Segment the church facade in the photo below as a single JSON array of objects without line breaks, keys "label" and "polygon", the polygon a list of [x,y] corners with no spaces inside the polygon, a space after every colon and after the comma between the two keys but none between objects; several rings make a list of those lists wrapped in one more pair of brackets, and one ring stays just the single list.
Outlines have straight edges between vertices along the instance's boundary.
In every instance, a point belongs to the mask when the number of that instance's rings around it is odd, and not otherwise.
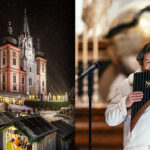
[{"label": "church facade", "polygon": [[3,41],[2,45],[0,45],[0,92],[16,92],[23,93],[27,95],[34,95],[47,94],[47,61],[44,57],[43,59],[44,53],[40,51],[40,44],[38,39],[37,47],[35,49],[33,46],[33,40],[30,34],[29,29],[26,12],[25,10],[24,19],[24,23],[23,30],[19,36],[18,35],[18,40],[13,37],[11,24],[9,21],[8,30],[6,36],[2,39]]}]

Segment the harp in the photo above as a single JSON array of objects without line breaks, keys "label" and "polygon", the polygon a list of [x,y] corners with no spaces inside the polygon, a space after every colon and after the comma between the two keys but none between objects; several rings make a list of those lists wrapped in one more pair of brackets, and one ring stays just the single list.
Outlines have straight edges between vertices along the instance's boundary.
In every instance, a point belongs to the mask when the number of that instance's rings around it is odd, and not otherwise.
[{"label": "harp", "polygon": [[133,103],[132,107],[131,108],[131,127],[130,131],[132,131],[137,122],[141,116],[142,114],[150,104],[150,72],[136,72],[138,73],[134,73],[133,92],[134,91],[142,91],[144,95],[143,96],[142,100],[139,102],[137,102]]}]

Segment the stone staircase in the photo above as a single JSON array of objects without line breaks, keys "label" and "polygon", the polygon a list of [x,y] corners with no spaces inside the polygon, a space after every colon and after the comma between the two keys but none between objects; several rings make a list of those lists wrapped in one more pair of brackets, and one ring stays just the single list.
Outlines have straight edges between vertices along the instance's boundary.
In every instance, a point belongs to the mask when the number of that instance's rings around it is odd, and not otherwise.
[{"label": "stone staircase", "polygon": [[[118,126],[114,127],[109,127],[105,122],[105,118],[104,114],[105,112],[105,108],[100,108],[102,109],[92,109],[92,150],[122,150],[123,148],[122,143],[123,145],[123,135],[122,124]],[[75,125],[76,129],[75,136],[75,142],[78,150],[87,150],[89,149],[88,142],[88,135],[89,137],[88,131],[89,129],[88,124],[88,108],[76,108],[76,112]]]}]

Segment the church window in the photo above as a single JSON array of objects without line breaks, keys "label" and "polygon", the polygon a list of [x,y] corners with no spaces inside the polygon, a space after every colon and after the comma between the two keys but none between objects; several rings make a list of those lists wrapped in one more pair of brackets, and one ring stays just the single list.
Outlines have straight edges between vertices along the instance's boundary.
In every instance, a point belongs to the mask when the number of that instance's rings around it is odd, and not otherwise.
[{"label": "church window", "polygon": [[16,52],[13,52],[13,65],[16,65]]},{"label": "church window", "polygon": [[24,86],[22,86],[22,91],[24,91]]},{"label": "church window", "polygon": [[42,73],[44,73],[44,63],[42,63]]},{"label": "church window", "polygon": [[4,50],[3,52],[3,56],[6,56],[6,52]]},{"label": "church window", "polygon": [[3,57],[3,65],[5,65],[5,57]]},{"label": "church window", "polygon": [[42,92],[44,92],[44,86],[42,89]]},{"label": "church window", "polygon": [[16,65],[16,58],[13,58],[13,65]]},{"label": "church window", "polygon": [[44,81],[42,81],[42,92],[44,92]]},{"label": "church window", "polygon": [[22,76],[22,84],[24,84],[24,76]]},{"label": "church window", "polygon": [[32,78],[29,78],[29,85],[32,85]]},{"label": "church window", "polygon": [[13,75],[13,83],[16,83],[16,75]]},{"label": "church window", "polygon": [[16,91],[17,90],[16,85],[13,85],[13,91]]},{"label": "church window", "polygon": [[31,67],[30,68],[30,72],[32,72]]},{"label": "church window", "polygon": [[5,65],[6,63],[6,53],[7,52],[3,51],[2,56],[2,64]]},{"label": "church window", "polygon": [[5,83],[5,74],[3,74],[3,83]]},{"label": "church window", "polygon": [[6,89],[6,85],[4,83],[2,86],[2,90],[5,91]]},{"label": "church window", "polygon": [[44,86],[44,81],[42,81],[42,86]]},{"label": "church window", "polygon": [[16,57],[16,52],[13,52],[13,57]]}]

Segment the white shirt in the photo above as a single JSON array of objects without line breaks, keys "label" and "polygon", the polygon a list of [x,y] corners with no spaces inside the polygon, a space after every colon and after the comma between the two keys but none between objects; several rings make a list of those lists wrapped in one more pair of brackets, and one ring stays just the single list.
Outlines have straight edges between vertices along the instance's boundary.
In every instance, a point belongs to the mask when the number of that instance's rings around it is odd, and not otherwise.
[{"label": "white shirt", "polygon": [[129,78],[124,79],[122,83],[119,85],[115,92],[114,98],[113,98],[111,102],[107,107],[105,114],[106,123],[111,126],[115,126],[121,124],[123,121],[124,123],[124,140],[123,142],[124,150],[150,150],[150,107],[147,108],[141,116],[134,127],[131,133],[130,130],[131,112],[130,108],[127,112],[126,103],[126,99],[129,93],[132,92],[133,88],[132,86],[133,80],[133,75],[132,73],[129,77]]}]

